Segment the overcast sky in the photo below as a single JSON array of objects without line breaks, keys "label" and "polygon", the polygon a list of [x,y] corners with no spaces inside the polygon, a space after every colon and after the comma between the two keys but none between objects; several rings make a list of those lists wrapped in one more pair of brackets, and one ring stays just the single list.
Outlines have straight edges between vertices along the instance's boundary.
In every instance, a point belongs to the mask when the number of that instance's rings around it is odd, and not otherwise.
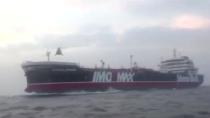
[{"label": "overcast sky", "polygon": [[[199,72],[205,75],[205,84],[210,84],[210,76],[209,72],[210,68],[210,18],[210,0],[32,0],[0,0],[0,82],[0,94],[18,94],[23,93],[26,83],[23,70],[21,68],[21,63],[28,60],[33,61],[39,61],[46,60],[46,50],[52,51],[52,60],[58,60],[76,62],[84,66],[93,67],[100,64],[99,60],[103,59],[108,64],[112,67],[129,67],[129,54],[134,55],[134,60],[142,67],[158,69],[158,65],[161,59],[166,59],[172,57],[172,52],[175,47],[179,56],[189,56],[195,62],[195,66],[199,68]],[[62,47],[64,55],[63,57],[55,57],[54,54],[57,47]]]}]

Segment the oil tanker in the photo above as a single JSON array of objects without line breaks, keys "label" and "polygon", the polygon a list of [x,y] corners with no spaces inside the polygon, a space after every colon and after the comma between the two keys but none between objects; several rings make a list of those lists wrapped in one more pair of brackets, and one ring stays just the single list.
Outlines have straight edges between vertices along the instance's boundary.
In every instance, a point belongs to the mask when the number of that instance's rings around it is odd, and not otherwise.
[{"label": "oil tanker", "polygon": [[90,91],[105,90],[111,88],[123,90],[146,89],[156,88],[159,89],[185,88],[191,88],[200,86],[203,83],[204,77],[202,74],[198,74],[198,69],[194,67],[194,63],[189,57],[185,56],[178,57],[174,56],[173,58],[165,60],[160,62],[160,70],[156,70],[145,68],[141,68],[134,64],[129,68],[104,68],[104,63],[102,60],[102,66],[99,68],[89,68],[83,67],[76,63],[68,62],[43,61],[41,62],[24,62],[22,65],[23,70],[24,70],[27,82],[27,86],[25,90],[26,92],[49,93],[53,93],[71,91],[86,90]]}]

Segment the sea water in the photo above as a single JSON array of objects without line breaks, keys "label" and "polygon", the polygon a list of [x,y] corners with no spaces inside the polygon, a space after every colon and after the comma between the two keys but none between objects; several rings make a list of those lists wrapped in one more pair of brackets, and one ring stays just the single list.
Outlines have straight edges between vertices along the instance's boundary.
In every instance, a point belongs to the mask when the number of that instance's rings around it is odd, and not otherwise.
[{"label": "sea water", "polygon": [[11,96],[0,96],[0,117],[3,118],[210,118],[210,86],[204,86],[199,88],[189,89],[179,89],[161,90],[157,89],[149,90],[136,90],[126,91],[114,90],[91,92],[82,91],[78,92],[72,92],[60,94],[31,94]]}]

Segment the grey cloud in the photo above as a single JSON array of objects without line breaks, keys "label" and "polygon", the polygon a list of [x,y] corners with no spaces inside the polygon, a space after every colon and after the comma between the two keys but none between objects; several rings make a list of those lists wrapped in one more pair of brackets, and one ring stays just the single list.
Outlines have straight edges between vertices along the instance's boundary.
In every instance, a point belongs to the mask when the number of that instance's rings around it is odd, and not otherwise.
[{"label": "grey cloud", "polygon": [[210,10],[209,5],[210,7],[210,0],[154,0],[156,1],[150,0],[144,1],[144,3],[140,2],[142,1],[135,0],[134,1],[130,1],[128,2],[126,7],[129,12],[129,13],[133,13],[137,16],[142,16],[147,17],[145,16],[152,17],[165,17],[165,18],[169,17],[173,15],[173,16],[177,14],[190,13],[202,15],[206,16],[210,16],[209,14]]},{"label": "grey cloud", "polygon": [[157,46],[158,47],[170,47],[172,46],[182,48],[207,48],[210,43],[210,34],[209,36],[210,29],[190,30],[176,30],[168,28],[158,27],[152,27],[150,28],[138,28],[132,29],[126,32],[123,37],[122,41],[127,45],[129,44],[139,46],[144,46],[149,47],[153,46],[153,48]]},{"label": "grey cloud", "polygon": [[111,28],[103,27],[93,27],[88,26],[86,27],[82,28],[80,32],[75,34],[57,35],[46,35],[43,37],[39,37],[37,38],[37,42],[43,46],[43,47],[48,48],[54,48],[61,47],[65,48],[78,47],[86,47],[94,45],[99,46],[104,46],[112,45],[115,40],[116,34],[109,29]]},{"label": "grey cloud", "polygon": [[[23,44],[14,46],[10,46],[5,50],[8,52],[19,52],[24,53],[28,51],[40,50],[47,49],[55,49],[58,47],[66,48],[77,47],[89,47],[93,46],[97,48],[108,48],[118,50],[123,50],[129,48],[148,48],[146,49],[153,48],[177,48],[189,50],[207,50],[209,46],[210,42],[210,34],[209,36],[210,29],[188,30],[174,29],[163,27],[155,27],[143,28],[135,27],[137,28],[132,28],[120,35],[114,32],[109,28],[96,28],[88,31],[89,28],[85,28],[80,32],[76,34],[56,35],[46,35],[43,37],[37,37],[36,44]],[[6,49],[0,49],[1,52]]]},{"label": "grey cloud", "polygon": [[69,34],[61,36],[57,35],[48,35],[44,37],[37,39],[37,42],[45,48],[54,49],[58,47],[68,48],[75,47],[86,47],[95,46],[99,48],[105,47],[110,48],[116,49],[119,48],[126,48],[130,47],[134,48],[176,48],[196,50],[195,49],[201,50],[205,50],[207,49],[210,42],[209,37],[210,39],[209,31],[210,33],[210,29],[189,30],[173,29],[164,27],[160,27],[140,28],[136,27],[129,30],[128,30],[121,35],[119,37],[119,34],[115,33],[111,30],[107,30],[106,28],[102,30],[98,29],[97,28],[92,31],[87,31],[86,33],[87,28],[80,33],[74,34]]}]

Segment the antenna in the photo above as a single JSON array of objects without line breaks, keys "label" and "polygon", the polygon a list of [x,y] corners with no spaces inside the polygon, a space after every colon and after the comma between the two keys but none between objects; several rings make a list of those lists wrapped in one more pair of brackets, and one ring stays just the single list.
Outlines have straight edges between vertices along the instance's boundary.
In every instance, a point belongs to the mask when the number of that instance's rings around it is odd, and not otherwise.
[{"label": "antenna", "polygon": [[46,52],[47,60],[50,61],[50,56],[51,52],[49,51]]},{"label": "antenna", "polygon": [[102,68],[104,68],[105,62],[102,60],[100,60],[101,64],[102,64]]}]

